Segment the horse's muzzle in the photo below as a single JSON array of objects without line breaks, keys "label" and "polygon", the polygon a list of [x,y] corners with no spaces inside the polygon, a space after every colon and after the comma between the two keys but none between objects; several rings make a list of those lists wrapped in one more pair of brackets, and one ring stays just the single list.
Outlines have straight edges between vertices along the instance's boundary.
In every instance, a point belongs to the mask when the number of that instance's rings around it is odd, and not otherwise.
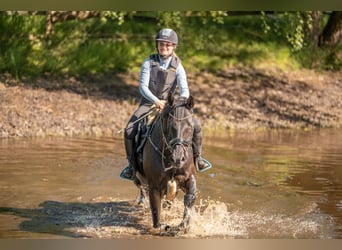
[{"label": "horse's muzzle", "polygon": [[172,165],[173,165],[178,168],[182,166],[186,161],[187,157],[187,153],[186,148],[183,144],[176,144],[173,149],[172,154],[171,161],[172,159]]}]

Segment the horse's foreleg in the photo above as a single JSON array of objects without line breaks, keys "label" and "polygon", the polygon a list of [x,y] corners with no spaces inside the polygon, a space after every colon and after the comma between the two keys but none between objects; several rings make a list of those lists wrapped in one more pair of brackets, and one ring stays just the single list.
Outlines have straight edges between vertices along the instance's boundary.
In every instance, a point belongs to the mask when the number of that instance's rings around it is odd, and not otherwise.
[{"label": "horse's foreleg", "polygon": [[186,193],[184,197],[184,210],[183,219],[179,227],[185,228],[189,225],[190,219],[190,214],[189,210],[194,206],[196,198],[197,187],[196,184],[196,180],[194,175],[191,175],[191,176],[187,182],[186,185]]},{"label": "horse's foreleg", "polygon": [[160,227],[160,220],[161,202],[161,196],[160,191],[156,188],[151,188],[149,191],[149,195],[151,211],[152,215],[153,227],[156,228]]}]

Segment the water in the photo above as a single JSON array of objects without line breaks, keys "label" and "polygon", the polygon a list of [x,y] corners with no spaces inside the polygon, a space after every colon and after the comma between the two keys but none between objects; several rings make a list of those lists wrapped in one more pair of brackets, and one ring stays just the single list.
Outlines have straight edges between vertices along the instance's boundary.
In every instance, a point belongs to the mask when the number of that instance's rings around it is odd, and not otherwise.
[{"label": "water", "polygon": [[[259,238],[342,238],[342,130],[330,130],[304,131],[237,132],[233,134],[216,135],[212,134],[204,136],[204,155],[213,165],[212,169],[198,175],[198,197],[192,213],[191,225],[188,233],[175,236],[170,236],[151,229],[151,218],[148,207],[136,207],[135,203],[138,193],[136,188],[131,182],[118,178],[120,171],[126,163],[122,138],[57,138],[0,140],[0,238],[158,238],[162,237],[195,238],[240,238],[244,239]],[[164,209],[161,216],[163,225],[175,225],[180,222],[183,210],[182,199],[181,191],[170,210]]]}]

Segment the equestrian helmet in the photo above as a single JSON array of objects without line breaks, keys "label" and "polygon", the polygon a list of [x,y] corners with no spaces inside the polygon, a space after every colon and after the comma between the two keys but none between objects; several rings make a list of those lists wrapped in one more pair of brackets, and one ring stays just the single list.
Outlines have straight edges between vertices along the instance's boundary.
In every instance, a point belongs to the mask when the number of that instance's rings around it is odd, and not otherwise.
[{"label": "equestrian helmet", "polygon": [[167,28],[163,28],[165,29],[161,29],[157,34],[155,39],[157,43],[159,41],[164,41],[172,43],[177,45],[178,43],[178,38],[177,34],[174,30]]}]

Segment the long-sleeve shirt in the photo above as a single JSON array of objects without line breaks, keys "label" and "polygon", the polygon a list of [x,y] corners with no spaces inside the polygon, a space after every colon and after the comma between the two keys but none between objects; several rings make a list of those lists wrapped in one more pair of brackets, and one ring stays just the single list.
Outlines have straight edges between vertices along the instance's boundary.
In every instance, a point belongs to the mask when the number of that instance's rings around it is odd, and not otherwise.
[{"label": "long-sleeve shirt", "polygon": [[[143,97],[145,97],[145,98],[153,103],[159,99],[150,91],[149,86],[150,79],[151,63],[151,59],[147,58],[144,62],[141,68],[139,84],[139,90]],[[185,70],[183,66],[180,61],[176,69],[176,79],[180,92],[180,96],[188,98],[190,94]],[[165,70],[169,67],[172,57],[167,58],[169,59],[163,60],[159,55],[160,67],[161,68]]]}]

